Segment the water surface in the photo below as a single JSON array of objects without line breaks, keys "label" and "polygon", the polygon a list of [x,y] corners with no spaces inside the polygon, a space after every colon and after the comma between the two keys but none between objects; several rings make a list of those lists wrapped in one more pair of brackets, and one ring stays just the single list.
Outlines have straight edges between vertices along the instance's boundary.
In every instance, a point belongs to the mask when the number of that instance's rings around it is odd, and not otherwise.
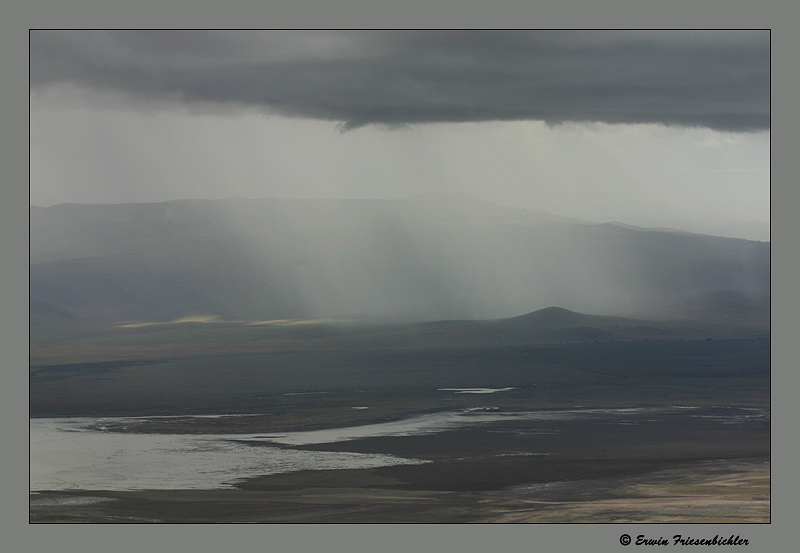
[{"label": "water surface", "polygon": [[210,489],[231,487],[237,480],[262,475],[312,469],[364,468],[422,462],[388,455],[341,452],[298,451],[273,446],[253,447],[236,441],[250,436],[223,434],[146,434],[102,431],[103,423],[116,422],[108,419],[67,418],[63,419],[31,419],[30,424],[30,490],[73,490]]},{"label": "water surface", "polygon": [[[427,462],[420,459],[391,455],[381,451],[341,451],[354,447],[348,444],[373,438],[420,436],[442,433],[442,438],[453,435],[453,431],[466,428],[483,428],[485,433],[510,432],[526,437],[525,451],[543,455],[562,445],[558,435],[571,429],[631,428],[612,435],[631,436],[633,430],[646,437],[694,420],[717,433],[731,425],[745,425],[769,420],[769,410],[722,407],[693,407],[671,406],[613,409],[579,409],[505,412],[495,407],[486,407],[426,414],[395,421],[351,427],[297,432],[237,434],[171,434],[122,431],[146,419],[156,431],[160,420],[189,419],[196,417],[43,418],[30,420],[30,491],[63,490],[210,489],[231,487],[241,479],[263,475],[305,470],[363,468]],[[337,451],[314,451],[313,446],[345,442]],[[442,440],[434,444],[439,455],[453,454]],[[415,456],[409,449],[404,455]]]}]

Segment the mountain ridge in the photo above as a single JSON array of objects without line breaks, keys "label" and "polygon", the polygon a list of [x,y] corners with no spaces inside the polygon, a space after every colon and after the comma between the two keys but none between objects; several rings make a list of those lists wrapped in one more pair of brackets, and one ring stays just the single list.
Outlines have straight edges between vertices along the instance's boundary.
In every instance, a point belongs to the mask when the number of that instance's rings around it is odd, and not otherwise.
[{"label": "mountain ridge", "polygon": [[724,290],[768,296],[770,244],[736,239],[625,228],[607,224],[577,223],[518,208],[508,208],[473,198],[445,196],[398,200],[187,200],[130,204],[61,204],[47,208],[31,207],[30,294],[38,314],[55,313],[111,323],[118,320],[173,320],[191,313],[206,312],[230,319],[265,319],[359,316],[420,320],[500,318],[553,305],[581,312],[629,315],[649,305],[686,301],[698,294]]}]

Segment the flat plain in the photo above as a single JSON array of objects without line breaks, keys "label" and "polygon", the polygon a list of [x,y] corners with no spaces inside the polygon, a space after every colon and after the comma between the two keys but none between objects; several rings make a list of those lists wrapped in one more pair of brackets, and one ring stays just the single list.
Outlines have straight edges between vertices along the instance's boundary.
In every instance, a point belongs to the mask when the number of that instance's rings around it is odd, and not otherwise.
[{"label": "flat plain", "polygon": [[[770,341],[767,327],[755,325],[713,332],[724,326],[672,326],[673,339],[498,343],[496,338],[475,331],[462,342],[441,331],[437,342],[417,326],[247,325],[217,323],[150,327],[45,337],[32,346],[30,392],[31,417],[146,417],[115,431],[172,434],[274,434],[363,426],[440,413],[492,412],[499,420],[423,433],[369,436],[326,443],[282,444],[288,449],[392,455],[417,460],[420,464],[347,469],[292,471],[238,480],[231,488],[202,490],[32,490],[31,522],[330,522],[541,523],[600,522],[769,522],[770,398]],[[539,413],[532,421],[514,414]],[[214,419],[196,415],[238,414]],[[248,443],[255,448],[276,443]]]}]

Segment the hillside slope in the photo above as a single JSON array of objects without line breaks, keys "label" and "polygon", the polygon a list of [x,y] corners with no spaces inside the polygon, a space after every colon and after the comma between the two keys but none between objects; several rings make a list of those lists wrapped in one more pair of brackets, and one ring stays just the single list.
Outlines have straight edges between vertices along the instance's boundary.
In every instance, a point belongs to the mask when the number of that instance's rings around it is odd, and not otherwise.
[{"label": "hillside slope", "polygon": [[407,320],[480,319],[508,317],[554,305],[581,312],[629,315],[651,305],[675,304],[722,290],[769,297],[770,243],[579,222],[521,209],[498,206],[463,195],[432,195],[403,200],[191,200],[146,204],[100,205],[61,204],[47,208],[31,207],[31,324],[137,321],[166,321],[198,313],[215,315],[232,321],[335,316]]}]

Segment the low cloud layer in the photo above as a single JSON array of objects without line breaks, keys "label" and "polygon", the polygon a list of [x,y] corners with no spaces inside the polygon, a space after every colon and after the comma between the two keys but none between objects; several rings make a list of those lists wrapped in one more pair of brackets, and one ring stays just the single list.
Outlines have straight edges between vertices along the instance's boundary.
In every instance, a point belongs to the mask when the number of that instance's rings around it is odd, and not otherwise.
[{"label": "low cloud layer", "polygon": [[345,130],[371,124],[391,127],[430,122],[537,120],[553,124],[565,122],[648,123],[705,127],[727,131],[757,131],[770,129],[770,36],[768,31],[585,32],[581,31],[361,31],[349,32],[305,31],[32,31],[30,47],[30,75],[32,91],[44,91],[66,82],[84,89],[123,93],[122,97],[135,102],[155,100],[181,103],[201,109],[256,108],[285,115],[335,121]]}]

